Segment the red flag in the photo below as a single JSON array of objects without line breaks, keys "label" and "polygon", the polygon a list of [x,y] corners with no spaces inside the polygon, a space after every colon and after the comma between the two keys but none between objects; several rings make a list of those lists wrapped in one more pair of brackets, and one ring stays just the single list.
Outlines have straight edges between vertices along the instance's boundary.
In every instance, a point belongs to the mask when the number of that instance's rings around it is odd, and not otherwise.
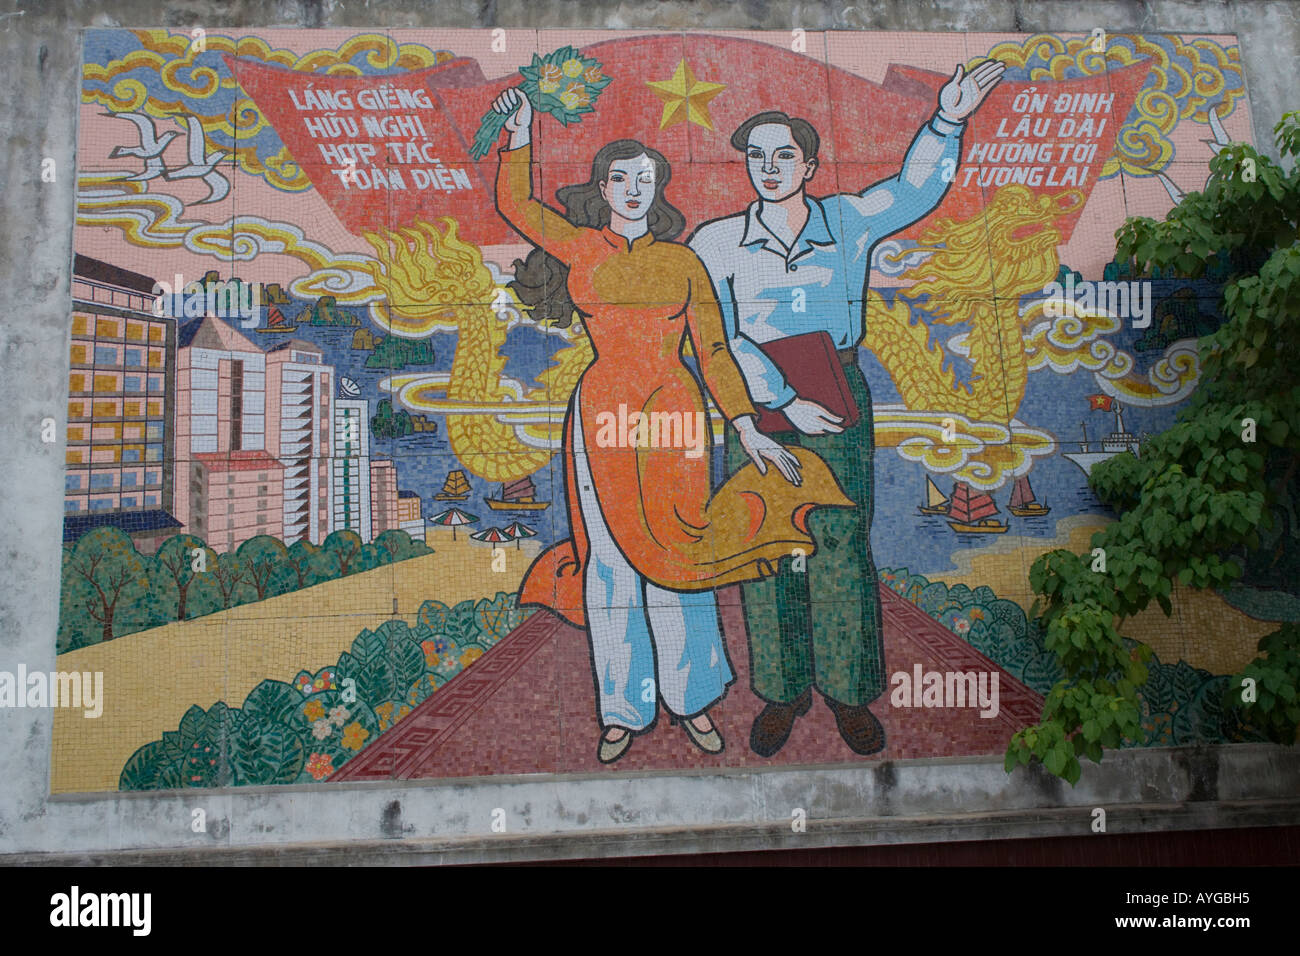
[{"label": "red flag", "polygon": [[[603,41],[581,49],[582,56],[597,59],[612,82],[603,90],[594,112],[563,128],[552,116],[538,114],[533,124],[537,195],[553,205],[557,188],[587,180],[595,153],[613,139],[632,138],[662,152],[673,167],[667,196],[687,217],[687,233],[702,221],[742,211],[755,197],[740,153],[729,145],[730,134],[750,115],[771,109],[808,119],[821,134],[821,168],[809,187],[813,196],[859,190],[898,171],[913,136],[936,110],[938,93],[951,75],[894,64],[880,84],[782,47],[741,38],[693,34],[668,34]],[[476,164],[467,153],[483,115],[498,92],[522,82],[518,72],[487,81],[475,61],[463,58],[400,76],[336,77],[294,72],[252,61],[227,58],[235,74],[349,230],[371,229],[386,221],[392,229],[449,214],[458,220],[463,236],[483,244],[519,241],[494,209],[495,154],[490,152]],[[936,216],[970,216],[980,210],[992,188],[1019,181],[1036,193],[1057,196],[1076,188],[1086,199],[1150,68],[1145,61],[1102,74],[1063,81],[1041,80],[999,84],[969,122],[953,184],[940,207],[906,231],[914,235]],[[321,147],[340,144],[375,146],[380,174],[358,161],[356,179],[345,183],[338,153]],[[367,136],[364,109],[354,106],[357,97],[387,87],[400,92],[369,120],[386,122],[386,128]],[[358,138],[321,136],[321,121],[350,118],[363,125]],[[348,92],[354,108],[326,118],[320,93]],[[1068,239],[1083,205],[1056,219],[1063,239]],[[421,86],[430,95],[417,102],[412,91]],[[308,86],[315,90],[315,107],[305,101]]]},{"label": "red flag", "polygon": [[1088,396],[1090,403],[1090,410],[1098,410],[1111,411],[1113,407],[1113,396],[1098,394],[1093,394]]},{"label": "red flag", "polygon": [[[493,180],[470,157],[464,117],[450,118],[437,97],[441,86],[462,85],[475,89],[481,111],[493,94],[476,60],[461,58],[407,74],[359,77],[304,73],[229,56],[225,57],[239,83],[271,123],[294,158],[348,231],[355,233],[410,225],[417,218],[431,222],[442,216],[454,216],[462,225],[474,222],[473,239],[484,243],[516,241],[513,233],[493,212]],[[468,126],[470,138],[477,126]]]},{"label": "red flag", "polygon": [[[978,211],[997,187],[1021,181],[1036,193],[1058,196],[1071,189],[1080,189],[1085,200],[1055,219],[1063,241],[1068,241],[1100,172],[1112,153],[1119,133],[1151,68],[1145,60],[1101,74],[1058,81],[1000,82],[970,118],[963,136],[961,161],[948,196],[932,216],[968,216]],[[882,85],[868,99],[846,93],[863,80],[837,69],[831,71],[832,87],[846,90],[837,103],[835,127],[839,155],[851,161],[900,163],[917,127],[934,112],[939,92],[952,76],[905,65],[891,64]],[[869,178],[854,179],[854,167],[845,166],[840,189],[860,189],[871,183]],[[861,136],[858,129],[871,129],[870,136]],[[906,231],[913,235],[924,222]]]}]

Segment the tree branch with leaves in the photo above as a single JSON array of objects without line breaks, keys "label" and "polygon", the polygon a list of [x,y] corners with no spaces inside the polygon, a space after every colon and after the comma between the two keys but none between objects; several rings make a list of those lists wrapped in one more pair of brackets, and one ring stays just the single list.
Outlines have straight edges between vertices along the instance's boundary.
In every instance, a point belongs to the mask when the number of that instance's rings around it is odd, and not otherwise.
[{"label": "tree branch with leaves", "polygon": [[[1029,573],[1037,617],[1066,676],[1047,695],[1041,722],[1014,735],[1006,752],[1006,770],[1035,761],[1072,784],[1081,777],[1080,756],[1100,763],[1104,749],[1143,739],[1139,690],[1146,680],[1150,648],[1121,637],[1123,623],[1155,601],[1169,616],[1174,582],[1193,588],[1221,588],[1300,556],[1300,531],[1292,518],[1300,444],[1300,374],[1294,342],[1300,310],[1300,171],[1300,113],[1287,113],[1274,129],[1279,151],[1293,163],[1290,172],[1246,144],[1229,144],[1210,161],[1211,176],[1203,192],[1187,194],[1163,221],[1131,217],[1117,232],[1117,260],[1129,262],[1133,275],[1228,275],[1222,294],[1223,325],[1199,341],[1200,382],[1172,427],[1143,444],[1140,458],[1125,453],[1095,466],[1088,482],[1101,501],[1121,514],[1118,520],[1093,536],[1089,556],[1058,550],[1037,558]],[[1300,628],[1291,623],[1258,642],[1259,657],[1230,682],[1224,704],[1238,720],[1279,742],[1294,743],[1300,714]]]}]

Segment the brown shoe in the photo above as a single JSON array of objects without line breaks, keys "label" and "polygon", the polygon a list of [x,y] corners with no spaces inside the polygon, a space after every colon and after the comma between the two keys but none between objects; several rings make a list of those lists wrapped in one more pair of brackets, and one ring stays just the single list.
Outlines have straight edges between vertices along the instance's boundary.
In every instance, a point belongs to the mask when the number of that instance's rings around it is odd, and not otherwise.
[{"label": "brown shoe", "polygon": [[875,754],[885,748],[886,742],[884,729],[867,705],[853,706],[841,704],[829,698],[825,699],[835,716],[838,728],[845,742],[856,754],[865,755]]},{"label": "brown shoe", "polygon": [[807,713],[811,705],[812,696],[810,687],[791,703],[768,702],[756,718],[751,729],[750,744],[752,751],[763,757],[771,757],[783,747],[787,740],[797,717]]}]

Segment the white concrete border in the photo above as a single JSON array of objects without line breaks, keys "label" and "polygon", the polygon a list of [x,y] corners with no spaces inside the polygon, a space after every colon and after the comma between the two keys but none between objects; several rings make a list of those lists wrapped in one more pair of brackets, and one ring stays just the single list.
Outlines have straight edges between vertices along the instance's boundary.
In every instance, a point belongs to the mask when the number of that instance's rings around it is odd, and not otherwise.
[{"label": "white concrete border", "polygon": [[[261,860],[438,862],[593,856],[1087,834],[1093,806],[1106,808],[1109,833],[1300,822],[1300,751],[1259,745],[1110,753],[1073,788],[1039,770],[1004,774],[1000,758],[909,761],[756,771],[518,777],[447,781],[49,797],[51,713],[0,709],[0,854],[3,862],[252,862]],[[128,0],[71,3],[22,0],[0,19],[0,54],[13,95],[5,116],[0,182],[5,228],[0,231],[0,380],[6,385],[7,414],[0,417],[0,546],[8,586],[0,596],[0,659],[52,670],[58,607],[64,447],[39,442],[41,418],[65,419],[76,105],[82,28],[131,25],[218,29],[283,27],[586,27],[682,29],[848,29],[1089,33],[1095,25],[1113,32],[1235,33],[1240,37],[1258,145],[1272,153],[1271,127],[1285,110],[1300,108],[1300,5],[1282,0],[1223,3],[963,0],[857,3],[603,2],[439,0],[374,0],[364,6],[312,0],[274,4],[286,21],[266,24],[264,3],[179,0],[165,5]],[[800,805],[809,812],[807,833],[792,833],[789,815]],[[57,181],[42,184],[39,167],[46,156],[56,159]],[[491,834],[491,810],[505,809],[507,833]],[[191,833],[191,810],[206,810],[207,833]]]}]

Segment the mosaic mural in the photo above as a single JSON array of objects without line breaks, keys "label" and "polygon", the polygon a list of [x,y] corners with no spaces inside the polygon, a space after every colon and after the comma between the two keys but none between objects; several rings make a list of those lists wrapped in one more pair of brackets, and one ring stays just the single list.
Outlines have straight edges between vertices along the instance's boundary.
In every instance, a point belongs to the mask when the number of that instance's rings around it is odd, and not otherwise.
[{"label": "mosaic mural", "polygon": [[[1201,188],[1219,146],[1252,138],[1238,49],[1233,36],[467,31],[186,33],[97,29],[85,33],[72,291],[59,670],[103,677],[96,713],[56,710],[52,789],[78,791],[818,763],[1002,753],[1015,730],[1035,722],[1059,670],[1031,616],[1027,567],[1053,547],[1085,551],[1091,534],[1114,518],[1087,488],[1089,469],[1169,425],[1199,380],[1195,340],[1219,323],[1216,281],[1136,278],[1114,260],[1114,232],[1129,215],[1163,216],[1185,192]],[[1223,683],[1291,608],[1180,589],[1172,616],[1140,614],[1130,630],[1157,652],[1143,697],[1146,746],[1228,739],[1217,709]]]}]

